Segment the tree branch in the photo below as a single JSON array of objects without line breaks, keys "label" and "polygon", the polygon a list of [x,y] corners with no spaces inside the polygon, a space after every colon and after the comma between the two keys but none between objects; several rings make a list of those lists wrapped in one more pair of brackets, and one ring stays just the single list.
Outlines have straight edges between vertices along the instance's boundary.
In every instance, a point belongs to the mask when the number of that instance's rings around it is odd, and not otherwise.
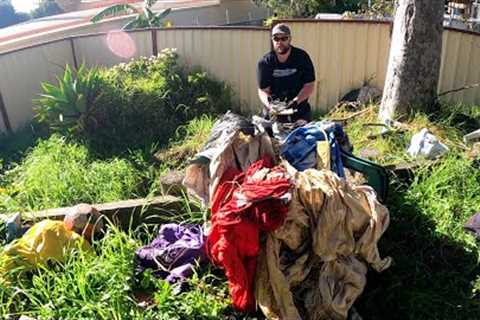
[{"label": "tree branch", "polygon": [[446,91],[438,94],[438,97],[452,93],[465,90],[468,89],[474,88],[480,86],[480,83],[474,83],[476,84],[467,85],[463,87],[458,88]]}]

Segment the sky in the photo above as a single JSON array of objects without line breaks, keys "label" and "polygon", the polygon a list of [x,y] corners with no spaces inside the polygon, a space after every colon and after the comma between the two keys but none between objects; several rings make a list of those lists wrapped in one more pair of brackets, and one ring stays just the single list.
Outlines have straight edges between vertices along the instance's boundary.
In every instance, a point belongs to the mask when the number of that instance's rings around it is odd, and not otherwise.
[{"label": "sky", "polygon": [[12,5],[15,7],[16,11],[21,12],[30,12],[35,6],[38,0],[11,0]]}]

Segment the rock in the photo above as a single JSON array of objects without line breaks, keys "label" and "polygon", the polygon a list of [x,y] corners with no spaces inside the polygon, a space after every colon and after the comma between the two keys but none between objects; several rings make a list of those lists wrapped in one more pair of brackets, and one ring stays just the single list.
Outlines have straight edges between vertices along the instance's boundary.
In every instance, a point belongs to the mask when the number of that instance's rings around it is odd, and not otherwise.
[{"label": "rock", "polygon": [[182,182],[185,176],[183,171],[171,170],[164,175],[160,176],[160,182],[162,189],[163,194],[176,195],[180,196],[187,193],[186,189],[183,185]]},{"label": "rock", "polygon": [[382,95],[381,90],[375,87],[369,86],[365,86],[358,89],[354,89],[341,98],[340,101],[351,102],[355,102],[361,104],[366,104],[370,102],[375,102],[380,100]]},{"label": "rock", "polygon": [[467,152],[467,156],[472,160],[480,159],[480,142],[477,142],[472,145],[470,150]]},{"label": "rock", "polygon": [[374,159],[379,157],[380,156],[380,152],[377,150],[378,149],[365,147],[359,150],[359,155],[361,158],[370,159]]},{"label": "rock", "polygon": [[97,209],[90,205],[82,203],[68,209],[65,215],[64,219],[64,223],[66,228],[86,237],[88,240],[95,234],[99,232],[104,228],[104,224],[101,218],[101,215]]},{"label": "rock", "polygon": [[463,137],[464,143],[467,144],[476,142],[480,142],[480,129],[475,130],[477,131],[471,132],[467,134]]}]

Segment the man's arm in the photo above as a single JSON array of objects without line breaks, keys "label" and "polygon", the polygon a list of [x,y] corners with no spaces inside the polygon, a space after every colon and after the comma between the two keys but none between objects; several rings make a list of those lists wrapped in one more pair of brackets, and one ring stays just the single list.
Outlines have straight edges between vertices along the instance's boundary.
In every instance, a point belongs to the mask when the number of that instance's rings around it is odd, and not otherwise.
[{"label": "man's arm", "polygon": [[266,61],[262,58],[257,65],[257,73],[258,91],[258,95],[262,103],[267,109],[270,113],[271,108],[270,107],[271,96],[272,94],[271,90],[272,72],[271,68]]},{"label": "man's arm", "polygon": [[269,87],[262,89],[258,88],[258,95],[263,105],[270,111],[270,106],[271,92],[270,87]]},{"label": "man's arm", "polygon": [[309,83],[304,84],[303,88],[302,88],[298,94],[292,101],[292,102],[288,104],[292,104],[294,100],[297,104],[299,104],[309,98],[311,94],[312,94],[314,90],[314,86],[315,82],[314,81]]}]

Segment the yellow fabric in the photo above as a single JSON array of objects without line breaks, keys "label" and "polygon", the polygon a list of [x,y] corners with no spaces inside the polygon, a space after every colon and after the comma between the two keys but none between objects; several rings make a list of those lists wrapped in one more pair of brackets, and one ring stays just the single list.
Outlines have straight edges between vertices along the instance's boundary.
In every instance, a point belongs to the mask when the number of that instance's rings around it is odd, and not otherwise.
[{"label": "yellow fabric", "polygon": [[331,167],[331,161],[330,146],[328,140],[324,140],[326,141],[318,141],[316,145],[317,159],[317,169],[330,169]]},{"label": "yellow fabric", "polygon": [[[261,309],[269,319],[346,319],[349,309],[363,290],[366,282],[367,263],[379,272],[389,267],[391,258],[381,259],[376,245],[389,223],[388,210],[377,201],[375,192],[369,186],[352,186],[329,170],[320,170],[310,169],[295,174],[296,188],[285,223],[282,227],[267,235],[264,254],[260,254],[256,277],[256,298]],[[302,299],[307,314],[300,315],[294,301],[294,292],[302,292]],[[286,262],[282,257],[287,253],[298,257],[292,262]]]},{"label": "yellow fabric", "polygon": [[67,230],[64,225],[63,221],[44,220],[34,225],[19,239],[6,246],[0,254],[0,278],[8,271],[20,266],[30,269],[45,263],[50,260],[62,262],[66,256],[72,249],[79,248],[83,250],[90,250],[91,248],[88,242],[75,232]]}]

